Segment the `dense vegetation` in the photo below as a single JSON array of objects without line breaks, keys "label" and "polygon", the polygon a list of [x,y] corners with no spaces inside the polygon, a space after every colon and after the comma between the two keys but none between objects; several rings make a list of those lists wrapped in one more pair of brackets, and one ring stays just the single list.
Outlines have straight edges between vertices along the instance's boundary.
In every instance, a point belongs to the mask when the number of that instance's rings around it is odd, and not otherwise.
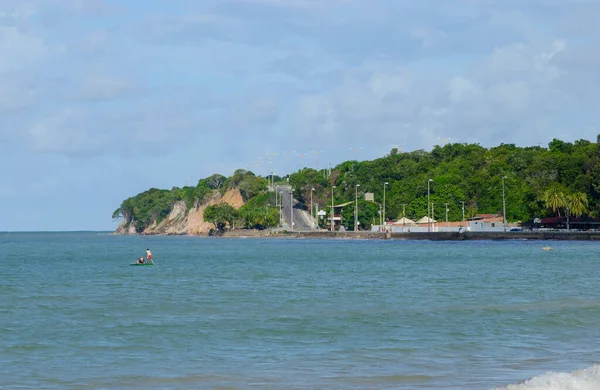
[{"label": "dense vegetation", "polygon": [[[176,202],[184,201],[188,210],[206,201],[217,192],[223,193],[230,188],[238,188],[245,202],[267,192],[267,180],[261,177],[257,177],[254,173],[243,170],[237,170],[230,178],[216,173],[207,178],[200,180],[196,186],[188,186],[181,188],[175,187],[170,190],[161,190],[153,188],[123,201],[119,208],[114,211],[113,218],[118,219],[122,218],[127,225],[133,224],[137,233],[141,232],[153,223],[159,223],[168,216]],[[215,223],[216,229],[223,228],[221,218],[224,213],[217,213],[210,222]],[[232,223],[240,214],[236,211]],[[252,212],[247,206],[245,212]],[[260,210],[265,210],[263,205]],[[230,222],[226,219],[225,223]]]},{"label": "dense vegetation", "polygon": [[[586,140],[580,140],[570,143],[554,139],[548,146],[518,147],[513,144],[503,144],[488,149],[476,144],[449,144],[434,147],[431,152],[420,150],[403,153],[394,148],[387,156],[371,161],[347,161],[330,170],[315,170],[307,167],[288,176],[296,197],[302,206],[310,210],[311,192],[313,204],[329,214],[332,197],[336,205],[349,202],[342,210],[342,220],[347,229],[352,229],[354,222],[354,201],[358,199],[360,227],[366,228],[383,218],[383,195],[385,186],[385,220],[393,220],[403,217],[418,219],[427,215],[428,188],[436,219],[445,220],[446,208],[451,221],[463,220],[463,205],[466,218],[479,214],[503,214],[503,184],[507,221],[526,221],[538,217],[565,215],[600,217],[600,145]],[[236,211],[231,222],[219,225],[223,229],[228,225],[258,229],[277,226],[279,218],[273,194],[267,192],[267,179],[255,176],[251,171],[238,170],[230,178],[217,174],[201,180],[196,186],[164,190],[152,189],[125,200],[112,216],[124,218],[127,223],[134,223],[138,232],[155,221],[159,222],[169,214],[175,202],[183,200],[189,208],[204,201],[216,191],[239,188],[246,203],[241,209]],[[364,200],[364,193],[374,193],[374,202]],[[324,227],[326,218],[319,222]]]},{"label": "dense vegetation", "polygon": [[[378,221],[380,206],[383,214],[383,194],[385,185],[385,220],[394,220],[403,217],[419,219],[427,215],[428,184],[435,219],[445,220],[446,204],[450,221],[462,220],[463,204],[466,218],[479,214],[503,214],[503,181],[507,221],[527,221],[533,218],[568,214],[582,216],[598,217],[600,208],[600,145],[586,140],[580,140],[570,143],[554,139],[547,147],[518,147],[513,144],[504,144],[488,149],[476,144],[449,144],[434,147],[431,152],[420,150],[404,153],[394,149],[385,157],[371,161],[346,161],[329,172],[306,168],[289,176],[295,197],[305,204],[309,204],[312,187],[313,201],[329,214],[332,192],[335,205],[351,201],[352,203],[342,209],[342,221],[348,229],[354,225],[354,200],[358,199],[360,225],[368,228],[373,221]],[[364,201],[364,192],[372,192],[376,203]]]}]

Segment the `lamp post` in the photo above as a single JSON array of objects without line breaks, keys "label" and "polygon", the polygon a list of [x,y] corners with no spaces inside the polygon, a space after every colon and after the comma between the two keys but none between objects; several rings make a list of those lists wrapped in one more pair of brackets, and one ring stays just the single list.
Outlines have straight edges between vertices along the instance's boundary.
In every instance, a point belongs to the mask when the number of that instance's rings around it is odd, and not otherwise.
[{"label": "lamp post", "polygon": [[310,211],[311,219],[311,227],[315,228],[314,227],[313,210],[313,192],[315,189],[313,188],[315,187],[311,188],[311,213]]},{"label": "lamp post", "polygon": [[448,211],[449,211],[448,207],[448,203],[445,203],[446,219],[446,225],[447,229],[449,227],[448,216]]},{"label": "lamp post", "polygon": [[282,206],[283,198],[283,191],[280,191],[280,197],[279,202],[280,200],[279,207],[279,220],[281,226],[282,224],[282,218],[283,218],[282,214],[283,204]]},{"label": "lamp post", "polygon": [[291,228],[292,232],[294,230],[293,213],[293,188],[290,188],[290,218]]},{"label": "lamp post", "polygon": [[331,231],[334,232],[334,190],[336,187],[337,186],[332,186],[331,197]]},{"label": "lamp post", "polygon": [[506,216],[505,197],[505,193],[504,180],[506,177],[507,176],[502,176],[502,189],[503,207],[503,224],[504,232],[506,232]]},{"label": "lamp post", "polygon": [[357,224],[358,220],[357,213],[358,215],[357,197],[357,192],[359,185],[360,184],[356,184],[355,189],[355,203],[354,222],[354,230],[356,233],[357,229]]},{"label": "lamp post", "polygon": [[459,202],[462,203],[462,213],[463,229],[464,227],[466,231],[465,214],[465,202],[463,201]]},{"label": "lamp post", "polygon": [[430,182],[434,181],[432,179],[428,179],[427,184],[427,193],[428,211],[427,209],[428,215],[428,232],[431,232],[431,228],[430,207]]},{"label": "lamp post", "polygon": [[388,182],[384,182],[383,200],[383,209],[382,224],[385,225],[386,218],[385,217],[386,211],[385,206],[385,202],[386,196],[385,198],[386,192],[386,185],[390,184]]}]

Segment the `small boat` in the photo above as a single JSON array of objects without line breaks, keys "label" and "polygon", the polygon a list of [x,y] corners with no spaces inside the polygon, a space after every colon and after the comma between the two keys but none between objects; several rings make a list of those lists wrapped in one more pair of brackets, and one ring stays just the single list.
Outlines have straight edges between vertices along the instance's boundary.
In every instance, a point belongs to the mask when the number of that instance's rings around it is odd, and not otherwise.
[{"label": "small boat", "polygon": [[136,263],[129,264],[132,266],[153,266],[154,264],[155,263],[151,260],[153,259],[145,259],[142,257],[140,257]]},{"label": "small boat", "polygon": [[551,251],[552,249],[552,247],[550,246],[546,246],[542,247],[542,250],[545,251]]}]

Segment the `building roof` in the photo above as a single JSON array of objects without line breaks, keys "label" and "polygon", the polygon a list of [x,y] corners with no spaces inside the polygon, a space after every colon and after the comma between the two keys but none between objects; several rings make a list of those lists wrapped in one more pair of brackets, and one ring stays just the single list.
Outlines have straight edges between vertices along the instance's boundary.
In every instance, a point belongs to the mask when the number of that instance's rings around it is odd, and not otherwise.
[{"label": "building roof", "polygon": [[[339,207],[337,208],[342,207],[343,207],[350,204],[354,204],[356,202],[352,201],[350,201],[345,203],[334,205],[334,208]],[[327,206],[330,208],[331,208],[331,205]]]},{"label": "building roof", "polygon": [[404,217],[392,223],[394,225],[413,225],[417,224],[412,220]]},{"label": "building roof", "polygon": [[430,222],[432,223],[436,223],[437,221],[428,217],[429,216],[424,216],[415,223],[420,224],[425,224]]},{"label": "building roof", "polygon": [[502,219],[502,215],[494,214],[476,214],[476,216],[474,217],[467,218],[468,221],[477,220],[488,220],[500,218]]},{"label": "building roof", "polygon": [[[600,224],[600,218],[580,217],[569,217],[569,224]],[[558,217],[550,217],[542,218],[541,221],[542,224],[566,224],[567,220],[566,216],[562,216]]]}]

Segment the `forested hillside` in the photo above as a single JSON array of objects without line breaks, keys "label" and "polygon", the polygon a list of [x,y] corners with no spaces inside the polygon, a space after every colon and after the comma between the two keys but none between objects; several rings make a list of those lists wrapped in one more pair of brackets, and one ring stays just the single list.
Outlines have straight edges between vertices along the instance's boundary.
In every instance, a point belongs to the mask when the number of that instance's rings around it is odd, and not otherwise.
[{"label": "forested hillside", "polygon": [[[328,213],[332,200],[337,204],[358,200],[360,225],[367,228],[373,223],[378,223],[383,207],[384,186],[386,220],[393,220],[403,217],[417,219],[427,215],[428,183],[430,199],[434,207],[436,219],[444,220],[446,205],[450,221],[462,220],[463,201],[466,217],[482,214],[502,214],[502,181],[504,185],[507,220],[513,222],[554,215],[600,216],[600,148],[598,142],[580,140],[570,143],[555,139],[546,146],[517,147],[513,144],[503,144],[488,149],[476,144],[449,144],[434,147],[431,152],[420,150],[402,153],[394,149],[387,156],[371,161],[346,161],[331,169],[318,170],[305,168],[289,175],[289,184],[294,188],[294,196],[306,209],[310,208],[311,192],[313,204]],[[241,227],[264,228],[277,224],[277,211],[271,209],[275,203],[274,194],[266,196],[267,180],[245,170],[238,170],[230,177],[215,175],[199,181],[197,186],[162,190],[152,189],[124,201],[112,217],[122,217],[135,224],[138,231],[149,224],[166,216],[176,201],[184,200],[191,205],[203,201],[211,192],[233,187],[240,189],[249,208],[240,212]],[[350,206],[342,210],[343,220],[352,225],[354,208]],[[374,193],[374,202],[364,201],[364,192]]]},{"label": "forested hillside", "polygon": [[[265,178],[257,177],[254,173],[243,170],[237,170],[230,178],[220,174],[214,174],[209,177],[200,180],[196,186],[175,187],[170,190],[152,188],[146,191],[124,200],[118,208],[113,213],[113,219],[123,219],[125,227],[132,225],[138,234],[154,223],[159,223],[167,217],[177,202],[184,202],[188,213],[192,208],[197,207],[206,201],[217,192],[222,194],[230,188],[237,188],[240,192],[244,201],[266,196],[267,182]],[[246,214],[254,211],[248,207],[243,206],[240,212],[243,218]],[[259,215],[264,215],[264,205],[263,212]],[[236,212],[235,218],[239,217]]]}]

